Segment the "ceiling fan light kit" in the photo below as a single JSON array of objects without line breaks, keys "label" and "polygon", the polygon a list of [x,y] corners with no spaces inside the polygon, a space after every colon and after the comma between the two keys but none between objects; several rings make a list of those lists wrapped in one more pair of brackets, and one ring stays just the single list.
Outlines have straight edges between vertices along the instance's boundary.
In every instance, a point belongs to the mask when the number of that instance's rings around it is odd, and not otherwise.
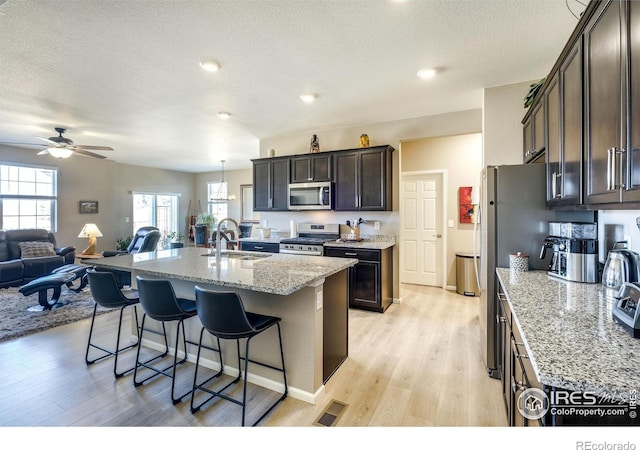
[{"label": "ceiling fan light kit", "polygon": [[56,158],[63,159],[70,157],[74,152],[71,150],[67,148],[50,147],[46,149],[46,152],[52,156]]},{"label": "ceiling fan light kit", "polygon": [[0,142],[0,144],[13,145],[45,146],[46,148],[36,154],[40,155],[50,155],[56,158],[62,159],[67,158],[75,154],[83,155],[100,159],[105,159],[105,156],[95,153],[88,150],[112,151],[113,148],[105,146],[77,145],[71,140],[62,135],[66,132],[66,128],[56,127],[55,130],[59,135],[46,138],[36,136],[36,138],[46,142],[46,144],[20,143],[18,142]]}]

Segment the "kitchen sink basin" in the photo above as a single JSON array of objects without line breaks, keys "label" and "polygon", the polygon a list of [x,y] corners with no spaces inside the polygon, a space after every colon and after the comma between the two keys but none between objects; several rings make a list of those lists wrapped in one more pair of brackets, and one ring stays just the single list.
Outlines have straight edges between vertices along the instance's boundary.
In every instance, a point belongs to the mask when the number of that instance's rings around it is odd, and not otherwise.
[{"label": "kitchen sink basin", "polygon": [[[237,259],[246,261],[257,260],[267,258],[271,256],[271,254],[260,254],[244,252],[222,252],[221,255],[222,258],[231,259]],[[214,252],[212,253],[206,253],[201,256],[216,257],[216,253]]]}]

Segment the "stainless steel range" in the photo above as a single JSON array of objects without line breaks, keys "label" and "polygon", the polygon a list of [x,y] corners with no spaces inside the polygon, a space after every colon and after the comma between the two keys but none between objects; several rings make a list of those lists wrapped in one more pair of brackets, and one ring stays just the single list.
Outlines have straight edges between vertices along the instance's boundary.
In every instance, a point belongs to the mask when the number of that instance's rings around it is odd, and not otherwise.
[{"label": "stainless steel range", "polygon": [[280,253],[309,255],[322,256],[324,253],[323,243],[335,240],[339,238],[339,224],[318,224],[302,223],[297,225],[297,231],[298,237],[281,239],[279,249]]}]

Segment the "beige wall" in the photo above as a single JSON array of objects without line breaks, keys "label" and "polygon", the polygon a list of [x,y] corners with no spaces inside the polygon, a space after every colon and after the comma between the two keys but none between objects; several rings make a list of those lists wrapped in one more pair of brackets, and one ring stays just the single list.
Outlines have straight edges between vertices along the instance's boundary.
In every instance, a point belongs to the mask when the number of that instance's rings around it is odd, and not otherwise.
[{"label": "beige wall", "polygon": [[[68,159],[60,160],[49,157],[36,155],[37,150],[4,146],[0,146],[0,161],[10,163],[18,163],[44,166],[58,169],[58,212],[57,229],[55,233],[58,244],[62,246],[74,246],[80,251],[87,246],[87,240],[77,237],[84,224],[88,222],[96,223],[104,236],[98,239],[97,251],[115,248],[116,239],[131,235],[133,226],[131,220],[133,213],[131,191],[173,192],[180,195],[179,208],[179,219],[186,217],[186,206],[190,198],[194,197],[194,174],[119,164],[107,159],[103,160],[80,156],[73,156]],[[95,200],[99,202],[99,212],[95,214],[79,214],[78,205],[79,200]]]},{"label": "beige wall", "polygon": [[511,165],[523,163],[523,129],[521,122],[527,110],[524,107],[524,99],[530,88],[531,81],[485,89],[483,99],[483,145],[484,151],[483,166],[494,165]]},{"label": "beige wall", "polygon": [[461,135],[431,138],[404,142],[402,146],[402,160],[403,172],[430,171],[446,171],[447,186],[445,186],[447,203],[444,211],[445,219],[453,221],[454,226],[446,228],[447,258],[443,265],[446,285],[455,288],[456,282],[455,253],[473,253],[473,224],[459,223],[458,210],[458,188],[464,186],[479,186],[482,163],[482,133],[477,133]]}]

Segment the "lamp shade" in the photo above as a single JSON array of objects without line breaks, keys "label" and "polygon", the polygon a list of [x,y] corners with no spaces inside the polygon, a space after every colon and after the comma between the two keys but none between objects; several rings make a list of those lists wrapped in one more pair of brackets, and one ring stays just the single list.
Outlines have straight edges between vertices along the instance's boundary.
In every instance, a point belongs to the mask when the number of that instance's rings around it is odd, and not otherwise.
[{"label": "lamp shade", "polygon": [[96,237],[103,237],[103,235],[96,225],[96,224],[92,223],[88,223],[86,224],[85,224],[80,233],[78,236],[79,238]]}]

